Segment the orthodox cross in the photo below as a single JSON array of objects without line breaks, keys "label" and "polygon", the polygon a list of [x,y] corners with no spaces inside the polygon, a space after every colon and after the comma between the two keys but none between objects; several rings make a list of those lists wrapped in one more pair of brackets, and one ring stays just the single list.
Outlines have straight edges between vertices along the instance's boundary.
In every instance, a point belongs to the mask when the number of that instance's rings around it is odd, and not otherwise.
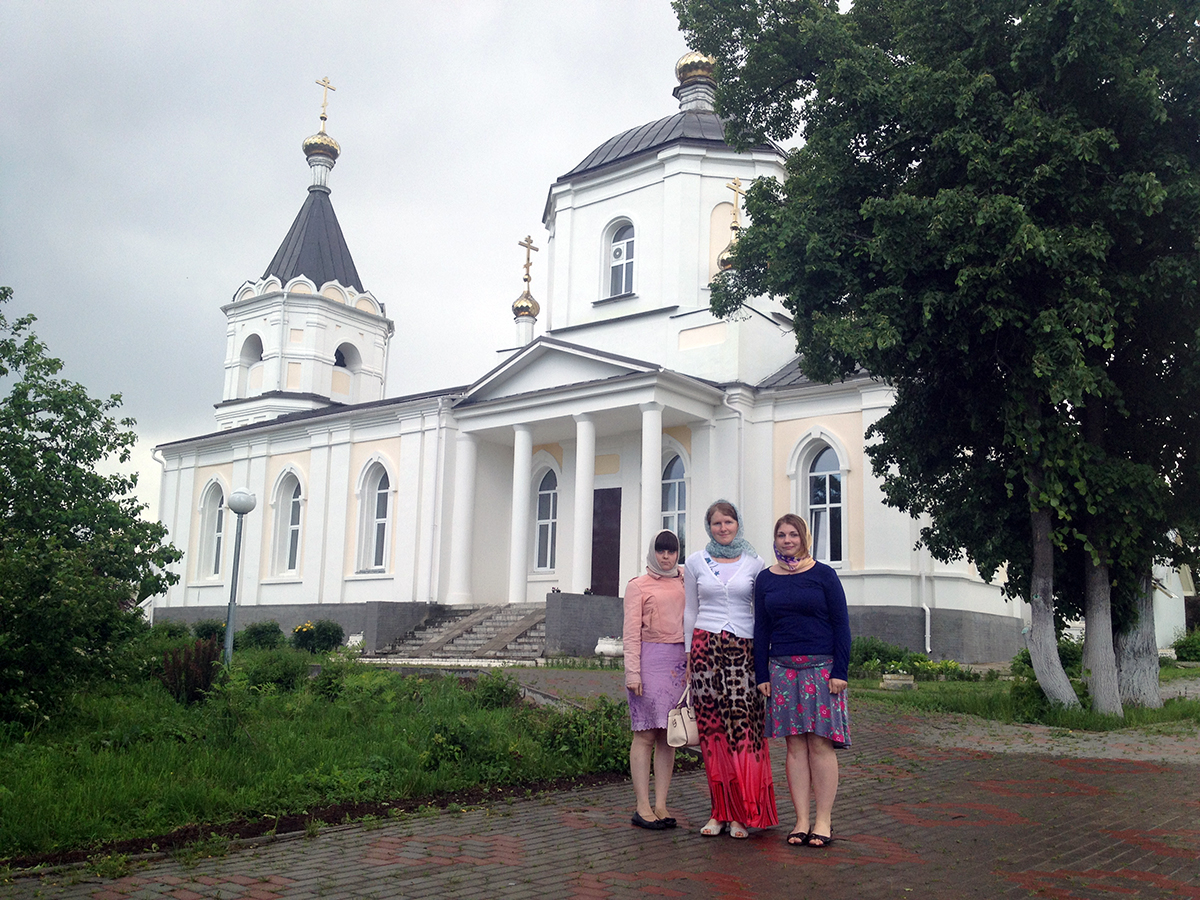
[{"label": "orthodox cross", "polygon": [[532,265],[530,251],[536,252],[540,249],[533,245],[531,236],[527,236],[523,241],[519,241],[518,244],[526,249],[526,261],[524,264],[525,274],[523,278],[527,290],[531,280],[530,269]]},{"label": "orthodox cross", "polygon": [[328,92],[332,90],[336,91],[336,89],[329,81],[328,76],[324,76],[323,79],[314,82],[323,87],[323,95],[322,110],[320,118],[322,123],[321,130],[324,131],[326,118]]},{"label": "orthodox cross", "polygon": [[727,184],[726,187],[733,191],[735,195],[733,221],[731,228],[735,230],[740,230],[740,219],[739,210],[741,198],[746,194],[739,177],[735,177],[732,182]]}]

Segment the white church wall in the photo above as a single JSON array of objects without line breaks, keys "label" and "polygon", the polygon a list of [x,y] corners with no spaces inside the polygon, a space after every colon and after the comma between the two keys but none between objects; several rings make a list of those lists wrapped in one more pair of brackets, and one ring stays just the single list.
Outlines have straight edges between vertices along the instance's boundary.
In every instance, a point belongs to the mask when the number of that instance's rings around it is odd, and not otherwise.
[{"label": "white church wall", "polygon": [[511,492],[512,476],[512,447],[482,440],[478,444],[473,547],[471,592],[473,605],[494,605],[507,603],[509,544],[512,502]]}]

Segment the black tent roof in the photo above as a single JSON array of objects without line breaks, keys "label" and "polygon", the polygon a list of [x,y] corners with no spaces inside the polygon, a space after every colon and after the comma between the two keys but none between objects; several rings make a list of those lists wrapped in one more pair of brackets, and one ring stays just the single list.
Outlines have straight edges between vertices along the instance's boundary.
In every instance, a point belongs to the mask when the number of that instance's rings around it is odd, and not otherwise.
[{"label": "black tent roof", "polygon": [[310,187],[308,196],[285,238],[262,277],[277,276],[283,284],[298,276],[305,276],[314,282],[318,289],[327,282],[333,281],[360,292],[364,290],[332,205],[327,187],[315,185]]}]

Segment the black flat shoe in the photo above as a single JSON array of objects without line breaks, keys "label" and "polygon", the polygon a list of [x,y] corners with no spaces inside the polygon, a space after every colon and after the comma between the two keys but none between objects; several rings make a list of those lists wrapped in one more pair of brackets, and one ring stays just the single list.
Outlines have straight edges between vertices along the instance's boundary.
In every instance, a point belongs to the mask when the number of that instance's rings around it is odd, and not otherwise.
[{"label": "black flat shoe", "polygon": [[677,826],[676,818],[667,816],[656,820],[667,829],[676,828]]},{"label": "black flat shoe", "polygon": [[674,820],[669,826],[666,820],[652,819],[649,820],[642,817],[636,810],[631,819],[632,825],[649,830],[664,830],[674,826]]}]

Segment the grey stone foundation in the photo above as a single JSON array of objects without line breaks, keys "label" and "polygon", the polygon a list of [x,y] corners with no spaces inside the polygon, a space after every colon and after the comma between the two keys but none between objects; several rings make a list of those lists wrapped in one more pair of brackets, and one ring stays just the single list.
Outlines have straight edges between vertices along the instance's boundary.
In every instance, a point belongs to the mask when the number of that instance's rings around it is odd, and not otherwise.
[{"label": "grey stone foundation", "polygon": [[[336,622],[344,629],[347,638],[353,634],[363,633],[363,650],[368,655],[372,655],[424,622],[435,607],[427,603],[370,601],[363,603],[331,604],[294,604],[237,606],[235,618],[235,630],[240,630],[253,623],[275,620],[287,636],[294,628],[308,620],[326,619]],[[201,620],[214,619],[225,622],[228,606],[155,607],[154,621],[178,621],[190,626]]]}]

